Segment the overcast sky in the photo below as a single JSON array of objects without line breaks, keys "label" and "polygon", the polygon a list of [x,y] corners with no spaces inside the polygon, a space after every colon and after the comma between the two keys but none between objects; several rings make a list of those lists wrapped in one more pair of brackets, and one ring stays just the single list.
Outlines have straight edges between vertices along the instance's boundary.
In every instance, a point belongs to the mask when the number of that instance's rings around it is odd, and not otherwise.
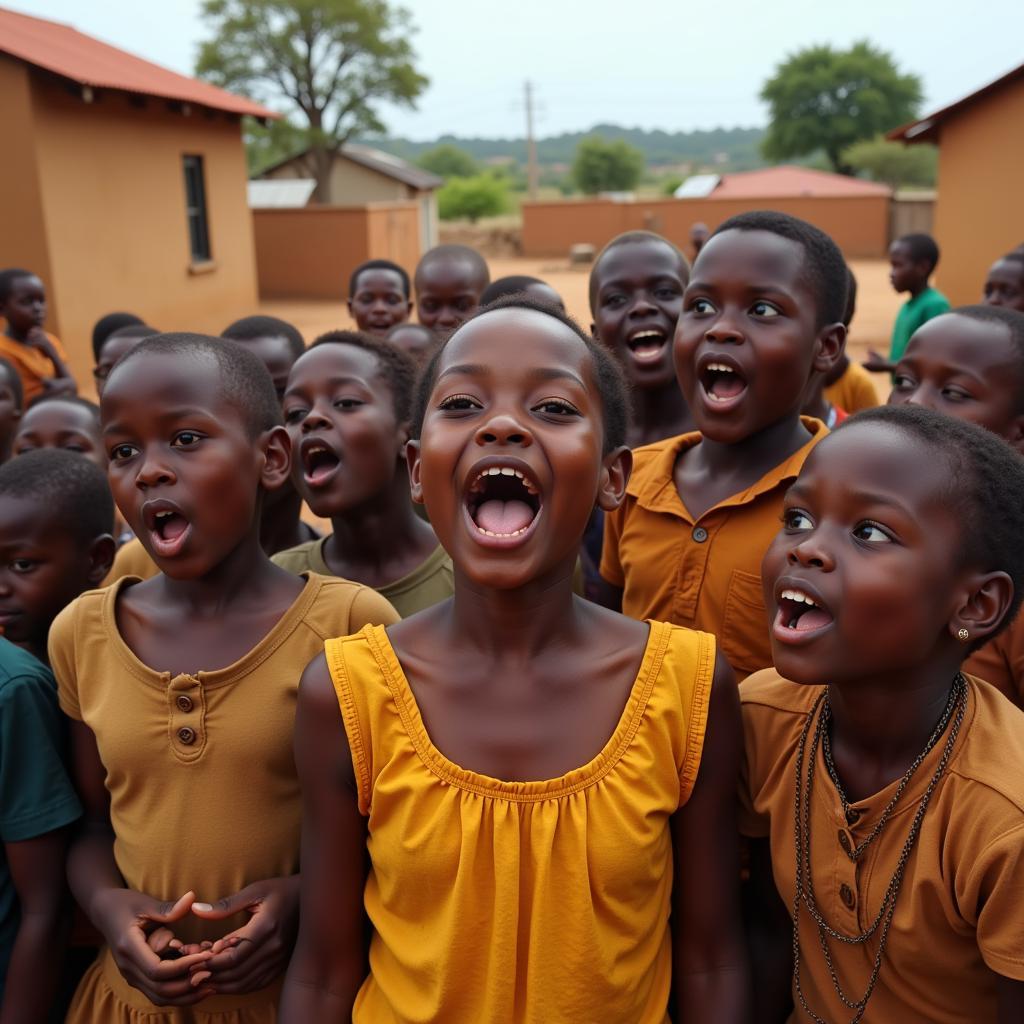
[{"label": "overcast sky", "polygon": [[[432,81],[415,110],[386,110],[389,133],[424,140],[440,135],[521,136],[524,130],[523,81],[533,81],[538,104],[537,132],[542,136],[583,129],[600,122],[669,130],[762,125],[767,115],[757,96],[763,82],[789,53],[809,44],[827,42],[841,47],[863,37],[893,53],[902,69],[922,76],[926,110],[947,104],[1024,61],[1024,1],[996,0],[957,4],[931,0],[854,0],[850,3],[813,3],[809,0],[656,0],[518,0],[514,3],[479,0],[406,0],[418,29],[413,39],[421,69]],[[72,24],[78,29],[180,72],[191,73],[200,41],[206,34],[198,0],[2,0],[2,5]]]}]

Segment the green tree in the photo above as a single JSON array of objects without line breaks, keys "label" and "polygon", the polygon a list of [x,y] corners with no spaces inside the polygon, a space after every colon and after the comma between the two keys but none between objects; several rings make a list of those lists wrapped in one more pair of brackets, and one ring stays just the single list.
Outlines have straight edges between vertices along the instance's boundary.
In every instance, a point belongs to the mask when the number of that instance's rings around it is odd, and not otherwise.
[{"label": "green tree", "polygon": [[467,178],[452,178],[437,192],[439,217],[444,220],[467,219],[474,223],[481,217],[498,215],[508,210],[508,191],[503,181],[491,174],[481,174]]},{"label": "green tree", "polygon": [[445,143],[437,146],[422,154],[417,161],[420,167],[447,180],[454,177],[472,177],[479,173],[480,168],[476,161],[469,153],[455,145]]},{"label": "green tree", "polygon": [[846,51],[823,45],[809,47],[788,58],[762,88],[761,97],[770,107],[770,124],[762,146],[765,157],[771,160],[798,158],[822,149],[836,172],[849,173],[852,169],[841,156],[850,145],[876,136],[916,117],[922,98],[921,80],[914,74],[901,74],[890,55],[865,41],[859,41]]},{"label": "green tree", "polygon": [[332,161],[346,141],[359,133],[384,132],[377,108],[385,101],[411,107],[429,82],[415,67],[409,37],[412,30],[409,12],[384,0],[204,0],[201,12],[213,35],[201,45],[196,74],[222,87],[233,89],[286,114],[300,115],[278,132],[300,144],[308,173],[317,180],[315,198],[322,203],[331,201],[329,178]]},{"label": "green tree", "polygon": [[842,158],[855,172],[872,180],[887,184],[894,189],[902,187],[933,187],[937,177],[938,151],[935,146],[920,144],[908,146],[878,138],[857,143],[843,151]]},{"label": "green tree", "polygon": [[595,194],[608,191],[629,191],[635,187],[643,174],[645,163],[643,154],[636,148],[621,140],[609,142],[597,136],[583,139],[576,148],[571,173],[578,188],[585,194]]}]

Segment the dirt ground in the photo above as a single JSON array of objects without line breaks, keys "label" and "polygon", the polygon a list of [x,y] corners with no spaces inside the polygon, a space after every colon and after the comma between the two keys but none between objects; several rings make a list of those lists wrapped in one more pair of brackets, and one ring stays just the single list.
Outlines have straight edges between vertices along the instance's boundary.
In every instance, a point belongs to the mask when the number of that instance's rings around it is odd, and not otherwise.
[{"label": "dirt ground", "polygon": [[[851,261],[850,265],[858,281],[857,311],[852,325],[848,348],[852,358],[862,360],[870,347],[887,352],[892,325],[902,300],[892,289],[888,280],[889,264],[885,260]],[[492,279],[514,274],[524,274],[542,278],[561,294],[570,313],[587,327],[590,322],[587,288],[589,267],[572,267],[567,261],[495,257],[489,260]],[[268,301],[261,304],[261,312],[284,319],[296,325],[308,341],[328,330],[355,326],[342,303],[306,301]],[[888,377],[876,374],[875,381],[881,399],[887,397]]]}]

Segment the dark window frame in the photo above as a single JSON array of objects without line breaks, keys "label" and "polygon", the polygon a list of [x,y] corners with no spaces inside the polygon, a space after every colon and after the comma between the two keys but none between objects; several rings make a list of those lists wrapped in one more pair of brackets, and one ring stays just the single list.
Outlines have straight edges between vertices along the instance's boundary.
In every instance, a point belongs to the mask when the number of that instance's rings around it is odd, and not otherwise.
[{"label": "dark window frame", "polygon": [[194,265],[212,261],[212,250],[210,242],[205,180],[205,171],[203,157],[198,154],[184,154],[183,159],[183,166],[185,189],[186,215],[191,260]]}]

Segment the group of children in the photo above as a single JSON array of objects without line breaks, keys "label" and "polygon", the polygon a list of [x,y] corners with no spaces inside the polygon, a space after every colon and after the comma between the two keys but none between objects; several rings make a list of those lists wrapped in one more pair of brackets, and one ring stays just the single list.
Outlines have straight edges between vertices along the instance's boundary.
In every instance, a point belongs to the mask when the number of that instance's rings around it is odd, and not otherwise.
[{"label": "group of children", "polygon": [[[490,282],[486,261],[461,245],[430,250],[414,273],[375,259],[352,274],[348,303],[358,327],[305,340],[283,320],[248,316],[214,336],[160,332],[128,313],[104,316],[93,335],[97,404],[76,396],[59,341],[44,333],[44,285],[26,270],[0,273],[5,358],[0,366],[0,1021],[47,1021],[74,976],[68,1021],[155,1024],[380,1021],[602,1022],[999,1022],[1024,1019],[1024,624],[1024,281],[1024,258],[1011,253],[990,270],[984,304],[947,311],[927,289],[938,251],[911,236],[893,244],[893,285],[911,293],[889,356],[870,363],[893,374],[889,405],[874,408],[872,379],[845,355],[857,284],[831,238],[792,216],[759,211],[731,218],[703,239],[693,264],[665,237],[634,231],[610,241],[591,266],[591,330],[582,330],[547,283],[527,277]],[[321,537],[302,518],[303,504],[331,528]]]}]

